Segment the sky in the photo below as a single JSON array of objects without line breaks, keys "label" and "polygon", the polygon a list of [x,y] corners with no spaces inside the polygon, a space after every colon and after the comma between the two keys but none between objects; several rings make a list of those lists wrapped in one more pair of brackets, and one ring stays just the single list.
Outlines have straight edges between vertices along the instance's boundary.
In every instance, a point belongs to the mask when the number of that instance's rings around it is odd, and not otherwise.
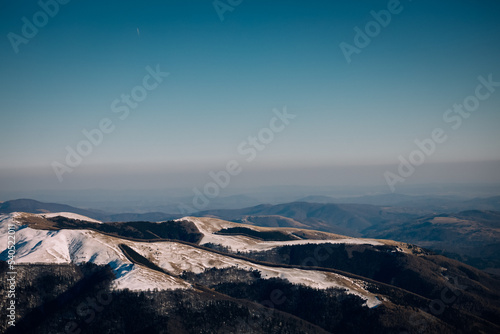
[{"label": "sky", "polygon": [[[115,188],[134,188],[203,187],[214,179],[210,173],[230,175],[230,186],[281,185],[388,185],[387,192],[403,184],[426,182],[500,182],[500,86],[500,35],[500,3],[496,1],[271,1],[75,1],[18,2],[1,0],[0,7],[0,188],[8,190]],[[401,172],[401,158],[413,164],[411,173]],[[455,112],[452,106],[468,102],[470,111]],[[414,142],[428,142],[427,153]],[[84,133],[94,134],[92,143]]]}]

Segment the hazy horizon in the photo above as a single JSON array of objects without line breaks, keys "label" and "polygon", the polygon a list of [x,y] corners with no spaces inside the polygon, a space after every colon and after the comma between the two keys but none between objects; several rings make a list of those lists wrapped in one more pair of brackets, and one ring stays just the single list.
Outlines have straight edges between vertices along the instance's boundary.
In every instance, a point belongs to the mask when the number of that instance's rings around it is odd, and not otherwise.
[{"label": "hazy horizon", "polygon": [[500,112],[500,42],[500,4],[494,1],[439,3],[428,1],[387,1],[333,2],[306,3],[243,1],[227,10],[216,9],[211,2],[185,1],[150,1],[147,6],[134,2],[71,2],[46,9],[37,4],[2,3],[0,17],[1,94],[0,107],[0,195],[5,201],[10,194],[101,189],[109,191],[179,189],[194,196],[196,190],[219,197],[262,186],[299,186],[380,187],[380,192],[401,192],[407,185],[432,184],[500,184]]}]

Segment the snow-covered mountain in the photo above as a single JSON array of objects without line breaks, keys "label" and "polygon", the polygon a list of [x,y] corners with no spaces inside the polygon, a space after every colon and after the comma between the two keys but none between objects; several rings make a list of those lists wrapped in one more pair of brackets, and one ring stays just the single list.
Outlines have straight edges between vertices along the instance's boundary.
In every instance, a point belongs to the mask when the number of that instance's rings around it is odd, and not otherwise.
[{"label": "snow-covered mountain", "polygon": [[[174,221],[150,222],[105,223],[71,212],[49,213],[14,213],[0,215],[0,260],[8,260],[9,237],[15,236],[15,262],[19,267],[20,308],[25,329],[32,327],[32,318],[44,320],[48,308],[60,328],[66,326],[65,302],[74,300],[73,309],[84,315],[81,300],[91,300],[95,294],[81,290],[82,285],[98,289],[87,267],[107,273],[105,289],[116,298],[139,303],[138,311],[148,320],[152,309],[157,310],[154,316],[172,318],[174,328],[181,321],[189,325],[197,317],[219,328],[233,321],[231,315],[238,314],[245,319],[255,319],[257,310],[268,307],[269,298],[279,310],[262,328],[264,333],[268,325],[285,323],[301,332],[324,333],[319,328],[311,330],[313,324],[342,331],[346,325],[366,333],[374,325],[381,331],[419,327],[407,321],[412,317],[424,317],[431,328],[445,332],[456,332],[455,319],[463,319],[459,326],[470,329],[479,328],[484,332],[497,332],[500,327],[496,320],[500,314],[498,304],[500,280],[465,264],[434,254],[414,245],[388,240],[354,238],[325,232],[295,228],[262,227],[231,222],[210,217],[186,217]],[[127,310],[128,304],[118,302],[109,305],[99,319],[114,328],[114,317]],[[450,296],[456,296],[456,302],[441,315],[434,312],[429,305],[452,300]],[[114,275],[107,268],[96,266],[75,266],[86,263],[109,265]],[[2,271],[7,271],[6,262],[0,262]],[[118,315],[119,321],[124,321],[129,315]],[[32,299],[28,293],[39,290]],[[79,296],[67,299],[72,294]]]},{"label": "snow-covered mountain", "polygon": [[[178,242],[163,241],[159,242],[146,242],[132,241],[107,235],[91,230],[72,230],[68,229],[54,230],[36,229],[22,223],[24,217],[35,216],[49,218],[59,216],[93,222],[102,223],[74,213],[31,214],[23,213],[13,213],[0,216],[0,245],[7,245],[7,225],[15,225],[16,247],[15,263],[42,263],[49,264],[72,263],[78,264],[88,262],[99,264],[108,264],[113,268],[116,278],[113,285],[117,289],[144,290],[160,289],[188,289],[192,285],[179,278],[162,274],[146,267],[131,262],[117,245],[125,244],[160,267],[175,275],[179,275],[184,271],[199,273],[211,268],[226,268],[235,266],[243,269],[261,271],[263,279],[275,277],[285,279],[295,284],[302,284],[315,288],[324,289],[333,287],[346,289],[349,293],[357,295],[365,299],[368,306],[373,307],[381,303],[378,298],[365,288],[365,282],[346,277],[335,273],[291,268],[276,268],[233,258]],[[319,232],[322,239],[317,239],[282,241],[264,241],[241,235],[230,236],[214,234],[222,228],[236,227],[244,225],[211,218],[186,217],[182,220],[192,221],[204,236],[200,244],[214,243],[230,247],[234,250],[246,251],[251,250],[267,250],[278,246],[311,243],[343,243],[381,245],[381,241],[349,238]],[[3,248],[0,254],[0,260],[7,260],[7,249]],[[251,227],[256,230],[265,231],[273,229],[259,227]],[[290,233],[299,229],[282,229]]]},{"label": "snow-covered mountain", "polygon": [[[79,264],[89,262],[102,265],[109,264],[113,269],[116,276],[115,285],[117,289],[126,288],[136,290],[185,288],[190,285],[181,280],[171,279],[167,275],[162,275],[146,267],[137,265],[128,260],[118,246],[122,241],[117,238],[110,237],[94,231],[86,230],[44,230],[32,228],[19,222],[20,218],[30,214],[22,213],[14,213],[0,216],[0,245],[7,245],[7,232],[9,223],[14,225],[16,244],[15,262],[24,264],[35,263],[53,264],[70,263]],[[86,217],[71,213],[58,213],[56,214],[43,214],[39,216],[48,217],[62,216],[74,219],[83,219],[87,221],[95,221]],[[5,247],[0,254],[0,260],[7,260],[7,250]]]}]

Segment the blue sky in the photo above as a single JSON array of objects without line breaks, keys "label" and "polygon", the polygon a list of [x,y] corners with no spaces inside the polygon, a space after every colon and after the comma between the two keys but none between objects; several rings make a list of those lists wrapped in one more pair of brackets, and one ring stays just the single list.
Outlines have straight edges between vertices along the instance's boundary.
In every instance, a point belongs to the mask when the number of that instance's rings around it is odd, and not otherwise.
[{"label": "blue sky", "polygon": [[[9,33],[22,34],[23,16],[32,22],[34,14],[41,10],[38,3],[0,2],[0,152],[0,180],[6,188],[46,188],[111,187],[130,183],[129,187],[203,186],[209,171],[222,169],[232,158],[242,163],[247,184],[270,183],[275,175],[283,175],[275,182],[285,184],[334,184],[358,181],[374,184],[384,183],[383,170],[397,168],[399,155],[408,156],[415,148],[414,140],[427,138],[436,127],[444,128],[449,138],[426,159],[425,165],[500,161],[500,89],[485,100],[456,131],[443,121],[445,111],[474,93],[480,75],[500,82],[500,4],[496,1],[400,1],[401,13],[392,15],[391,21],[348,64],[339,46],[343,42],[354,44],[355,26],[362,28],[373,19],[370,12],[387,9],[388,1],[245,1],[225,13],[222,22],[211,1],[185,1],[71,1],[60,8],[27,44],[20,44],[16,54],[8,37]],[[116,128],[59,183],[51,164],[55,161],[64,163],[67,145],[74,148],[84,137],[81,130],[96,128],[103,118],[111,119]],[[113,101],[142,83],[147,65],[171,73],[125,119],[120,121],[110,106]],[[247,163],[236,147],[269,125],[274,109],[284,108],[297,117],[260,152],[254,161]],[[479,180],[470,171],[455,178],[461,181],[500,181],[499,173],[491,171]],[[416,173],[410,182],[433,182],[444,173]],[[332,170],[351,167],[352,176],[334,177]],[[373,173],[366,177],[366,166],[373,166]],[[152,178],[140,184],[146,173]]]}]

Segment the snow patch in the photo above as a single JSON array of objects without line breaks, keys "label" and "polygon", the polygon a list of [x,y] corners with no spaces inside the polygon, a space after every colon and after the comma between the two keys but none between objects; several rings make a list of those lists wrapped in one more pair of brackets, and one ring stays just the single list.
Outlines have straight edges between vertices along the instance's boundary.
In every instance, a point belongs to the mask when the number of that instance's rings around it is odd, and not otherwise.
[{"label": "snow patch", "polygon": [[318,244],[332,243],[335,244],[358,244],[356,245],[366,244],[376,246],[384,245],[375,239],[353,238],[349,237],[341,238],[324,239],[318,240],[310,239],[283,241],[264,241],[241,235],[220,235],[214,233],[224,228],[237,227],[241,227],[250,228],[246,225],[210,218],[205,218],[185,217],[178,220],[188,220],[194,223],[200,232],[204,235],[200,243],[201,245],[210,243],[217,244],[230,248],[234,251],[263,251],[282,246],[289,245]]},{"label": "snow patch", "polygon": [[45,218],[51,218],[55,217],[60,216],[72,219],[81,220],[96,223],[102,224],[102,222],[85,216],[73,213],[67,212],[59,212],[55,213],[51,213],[35,214],[38,216]]}]

